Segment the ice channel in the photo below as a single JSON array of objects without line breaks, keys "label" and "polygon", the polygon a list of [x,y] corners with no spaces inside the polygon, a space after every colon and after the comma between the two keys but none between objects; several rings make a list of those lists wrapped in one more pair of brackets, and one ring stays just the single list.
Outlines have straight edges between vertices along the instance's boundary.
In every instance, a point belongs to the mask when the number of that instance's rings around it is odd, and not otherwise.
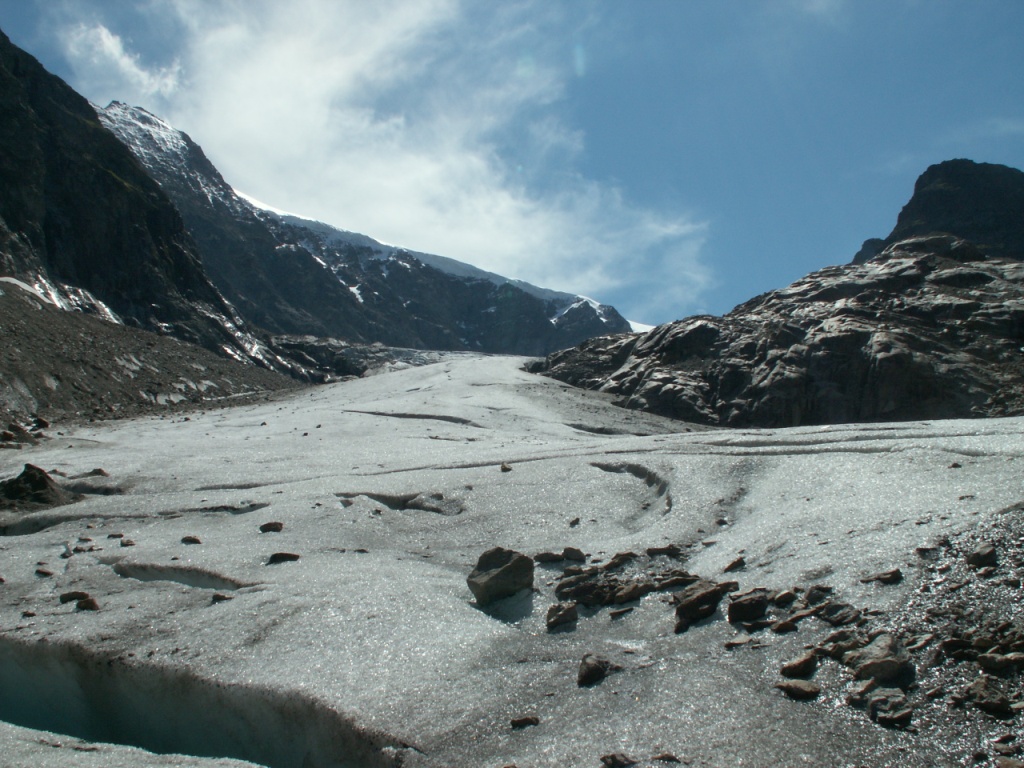
[{"label": "ice channel", "polygon": [[356,727],[341,714],[308,695],[239,684],[228,684],[201,679],[185,670],[164,668],[122,657],[95,654],[78,645],[43,641],[27,643],[0,637],[0,719],[25,727],[55,732],[90,741],[132,745],[152,752],[241,759],[273,768],[388,768],[402,764],[402,754],[412,748]]}]

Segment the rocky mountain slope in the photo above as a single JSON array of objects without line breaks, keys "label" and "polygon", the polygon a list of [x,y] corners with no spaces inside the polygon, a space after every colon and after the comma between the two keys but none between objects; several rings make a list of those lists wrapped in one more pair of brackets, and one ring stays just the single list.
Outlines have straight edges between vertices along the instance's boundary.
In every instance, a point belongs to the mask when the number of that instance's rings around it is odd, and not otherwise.
[{"label": "rocky mountain slope", "polygon": [[175,203],[195,239],[209,276],[249,322],[279,334],[308,334],[409,347],[539,355],[570,346],[597,334],[629,331],[629,324],[612,308],[577,296],[541,289],[444,258],[383,245],[374,239],[317,222],[264,209],[237,194],[191,138],[144,110],[115,102],[98,111],[102,122],[127,145]]},{"label": "rocky mountain slope", "polygon": [[28,285],[11,278],[0,278],[0,336],[5,342],[0,358],[0,425],[8,436],[0,438],[0,448],[24,442],[8,424],[32,424],[32,417],[42,416],[42,422],[129,417],[152,411],[171,412],[190,407],[243,402],[256,396],[298,387],[296,380],[255,365],[247,365],[171,337],[116,324],[85,313],[64,311]]},{"label": "rocky mountain slope", "polygon": [[616,336],[593,339],[572,350],[554,354],[536,368],[571,384],[615,394],[621,405],[706,424],[771,427],[852,422],[1005,415],[1024,411],[1024,172],[959,160],[932,166],[922,175],[891,236],[866,247],[853,264],[822,269],[784,288],[752,299],[722,317],[693,317],[661,326],[642,336]]},{"label": "rocky mountain slope", "polygon": [[0,274],[16,277],[38,288],[62,308],[84,310],[112,320],[177,337],[240,359],[268,362],[272,355],[257,341],[205,275],[192,240],[173,205],[120,142],[102,126],[90,104],[0,33],[0,107],[4,116],[0,133]]}]

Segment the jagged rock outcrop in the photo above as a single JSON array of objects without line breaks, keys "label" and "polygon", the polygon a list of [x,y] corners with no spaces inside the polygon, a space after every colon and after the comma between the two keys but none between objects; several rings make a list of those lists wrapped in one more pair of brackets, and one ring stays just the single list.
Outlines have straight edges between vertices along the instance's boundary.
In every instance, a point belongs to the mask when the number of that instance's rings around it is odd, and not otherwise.
[{"label": "jagged rock outcrop", "polygon": [[[905,207],[894,233],[882,242],[869,243],[868,253],[882,248],[865,262],[822,269],[782,289],[754,298],[721,317],[698,316],[663,325],[642,336],[601,337],[552,356],[534,369],[575,385],[617,394],[621,405],[706,424],[771,427],[890,420],[1008,415],[1024,412],[1024,268],[1021,227],[1024,217],[1024,174],[1013,169],[954,161],[930,168],[918,183],[919,194]],[[962,193],[981,201],[972,208],[958,204]],[[923,229],[942,233],[899,237]]]},{"label": "jagged rock outcrop", "polygon": [[101,125],[89,103],[0,33],[0,110],[4,116],[0,142],[0,275],[14,276],[41,290],[64,309],[77,309],[186,340],[243,359],[259,359],[258,345],[206,276],[187,230],[173,205],[125,147]]},{"label": "jagged rock outcrop", "polygon": [[102,122],[127,145],[175,203],[199,247],[204,265],[217,286],[249,322],[278,334],[336,337],[352,343],[380,343],[402,347],[540,355],[571,346],[595,335],[627,331],[630,325],[612,308],[577,296],[541,289],[441,257],[386,246],[366,236],[340,230],[325,224],[263,209],[235,193],[192,138],[144,110],[115,102],[98,111]]}]

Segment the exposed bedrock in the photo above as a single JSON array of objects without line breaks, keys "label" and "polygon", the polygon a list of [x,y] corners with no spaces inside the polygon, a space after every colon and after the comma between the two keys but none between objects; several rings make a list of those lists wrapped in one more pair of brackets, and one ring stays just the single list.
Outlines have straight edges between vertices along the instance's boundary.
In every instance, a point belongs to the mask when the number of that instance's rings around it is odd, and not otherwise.
[{"label": "exposed bedrock", "polygon": [[852,264],[821,269],[788,286],[751,299],[723,316],[694,316],[658,327],[644,335],[603,336],[549,357],[534,369],[572,384],[618,395],[618,404],[692,422],[715,425],[778,427],[818,424],[1009,415],[1024,413],[1024,225],[1024,174],[1012,168],[952,160],[927,169],[888,239],[870,241]]}]

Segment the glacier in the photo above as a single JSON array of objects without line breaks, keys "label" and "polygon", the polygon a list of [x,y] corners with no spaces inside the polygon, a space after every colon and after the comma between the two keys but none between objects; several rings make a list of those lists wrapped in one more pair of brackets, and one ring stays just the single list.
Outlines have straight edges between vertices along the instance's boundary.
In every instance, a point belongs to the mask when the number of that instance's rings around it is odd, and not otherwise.
[{"label": "glacier", "polygon": [[[84,494],[78,503],[34,512],[0,510],[0,762],[14,766],[549,766],[599,766],[604,755],[624,753],[649,766],[668,753],[690,765],[959,765],[984,743],[1014,726],[979,718],[922,716],[912,729],[884,729],[842,703],[850,677],[840,665],[824,663],[816,678],[827,692],[817,702],[790,701],[773,687],[779,665],[834,631],[810,618],[791,634],[761,633],[741,647],[727,645],[744,633],[721,619],[674,634],[668,592],[652,592],[613,616],[608,608],[583,608],[573,631],[548,632],[543,619],[562,567],[538,561],[533,589],[486,608],[476,606],[465,580],[482,551],[500,545],[532,555],[576,546],[595,564],[623,552],[676,545],[691,572],[717,580],[741,556],[738,586],[781,590],[826,583],[883,629],[909,624],[946,578],[918,554],[943,542],[970,542],[994,524],[1017,525],[1024,492],[1024,418],[740,430],[699,427],[613,406],[610,397],[526,373],[523,358],[450,353],[431,364],[271,397],[264,402],[105,423],[57,424],[41,445],[0,452],[0,478],[14,477],[29,462]],[[577,687],[575,671],[584,653],[599,653],[623,668],[597,687]],[[890,587],[862,581],[864,575],[898,567],[906,578]],[[76,592],[95,598],[98,610],[76,608]],[[1020,619],[1020,600],[1007,604],[1006,621]],[[512,719],[536,716],[537,726],[512,728]],[[961,587],[964,598],[983,587],[979,579]]]}]

